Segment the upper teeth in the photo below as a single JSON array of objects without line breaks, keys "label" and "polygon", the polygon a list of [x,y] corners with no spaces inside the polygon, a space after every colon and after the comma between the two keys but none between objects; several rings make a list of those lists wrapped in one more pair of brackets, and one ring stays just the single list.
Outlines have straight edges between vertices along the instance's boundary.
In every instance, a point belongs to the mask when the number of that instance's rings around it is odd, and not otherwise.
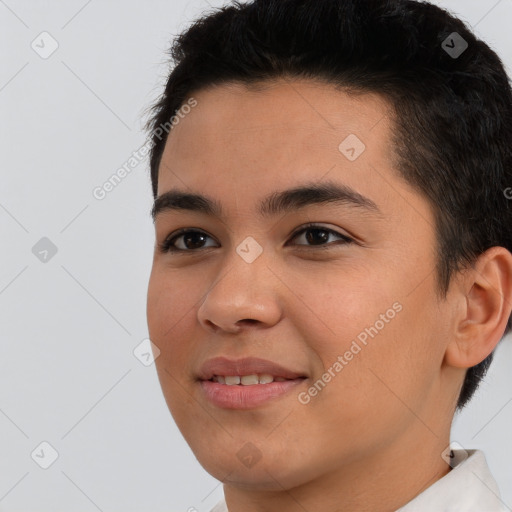
[{"label": "upper teeth", "polygon": [[285,381],[286,379],[279,377],[274,377],[269,374],[251,374],[253,375],[235,376],[227,376],[215,375],[212,380],[219,383],[223,384],[232,385],[237,385],[241,384],[244,385],[267,384],[275,381],[278,382]]}]

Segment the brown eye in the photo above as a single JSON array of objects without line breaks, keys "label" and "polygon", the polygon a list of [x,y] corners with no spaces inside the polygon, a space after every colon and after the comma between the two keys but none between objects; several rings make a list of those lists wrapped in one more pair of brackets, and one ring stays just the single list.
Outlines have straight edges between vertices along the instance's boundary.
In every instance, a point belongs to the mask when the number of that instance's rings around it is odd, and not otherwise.
[{"label": "brown eye", "polygon": [[300,245],[304,245],[312,247],[319,246],[327,248],[331,247],[335,243],[327,243],[330,237],[334,236],[341,240],[343,244],[353,243],[352,239],[331,229],[329,229],[323,226],[314,224],[309,224],[303,227],[292,236],[292,240],[297,238],[300,235],[304,234],[303,238],[306,242],[306,244],[297,244]]},{"label": "brown eye", "polygon": [[[355,242],[350,238],[333,230],[317,224],[309,224],[294,233],[291,239],[296,239],[301,235],[306,243],[294,244],[311,248],[317,247],[324,249],[328,249],[335,245],[343,245]],[[159,250],[163,253],[192,252],[211,247],[211,245],[205,245],[206,239],[214,239],[201,230],[182,229],[171,235],[159,245]],[[337,237],[338,241],[329,242],[330,237]]]},{"label": "brown eye", "polygon": [[[211,237],[202,231],[186,229],[183,229],[171,235],[161,244],[159,246],[161,252],[192,252],[209,247],[204,245],[205,240]],[[175,243],[179,241],[179,243]],[[178,247],[178,245],[182,246]]]}]

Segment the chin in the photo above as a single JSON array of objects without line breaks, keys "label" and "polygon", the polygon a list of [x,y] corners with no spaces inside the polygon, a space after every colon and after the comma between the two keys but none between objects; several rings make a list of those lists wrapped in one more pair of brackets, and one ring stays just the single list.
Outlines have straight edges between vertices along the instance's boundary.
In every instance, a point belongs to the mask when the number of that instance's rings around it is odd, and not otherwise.
[{"label": "chin", "polygon": [[223,451],[213,450],[211,444],[199,450],[193,450],[198,461],[207,472],[215,478],[224,483],[241,489],[257,491],[278,491],[287,490],[302,485],[315,478],[309,466],[305,460],[300,460],[298,451],[296,455],[298,460],[294,461],[282,456],[277,448],[268,447],[268,452],[273,455],[267,457],[265,453],[258,452],[248,443],[237,452],[233,450],[233,446],[239,443],[234,443]]}]

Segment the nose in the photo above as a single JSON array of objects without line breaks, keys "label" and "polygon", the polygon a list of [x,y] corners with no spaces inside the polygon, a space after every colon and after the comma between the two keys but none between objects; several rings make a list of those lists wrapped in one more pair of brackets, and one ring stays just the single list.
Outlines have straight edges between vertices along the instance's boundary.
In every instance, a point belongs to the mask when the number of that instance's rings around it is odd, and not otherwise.
[{"label": "nose", "polygon": [[255,260],[249,263],[234,251],[222,266],[208,290],[204,300],[198,310],[198,321],[207,329],[216,333],[220,332],[237,333],[248,328],[257,327],[270,327],[278,323],[282,315],[282,311],[279,298],[281,283],[274,270],[269,267],[269,262],[263,253]]}]

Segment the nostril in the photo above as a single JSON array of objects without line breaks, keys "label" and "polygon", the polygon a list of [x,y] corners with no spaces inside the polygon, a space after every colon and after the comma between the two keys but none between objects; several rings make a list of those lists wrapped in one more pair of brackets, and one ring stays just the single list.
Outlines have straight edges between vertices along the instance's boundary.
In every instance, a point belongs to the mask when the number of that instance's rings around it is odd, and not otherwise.
[{"label": "nostril", "polygon": [[246,324],[253,325],[254,323],[258,323],[258,320],[252,319],[244,319],[239,321],[238,320],[237,324],[241,324],[242,325]]}]

